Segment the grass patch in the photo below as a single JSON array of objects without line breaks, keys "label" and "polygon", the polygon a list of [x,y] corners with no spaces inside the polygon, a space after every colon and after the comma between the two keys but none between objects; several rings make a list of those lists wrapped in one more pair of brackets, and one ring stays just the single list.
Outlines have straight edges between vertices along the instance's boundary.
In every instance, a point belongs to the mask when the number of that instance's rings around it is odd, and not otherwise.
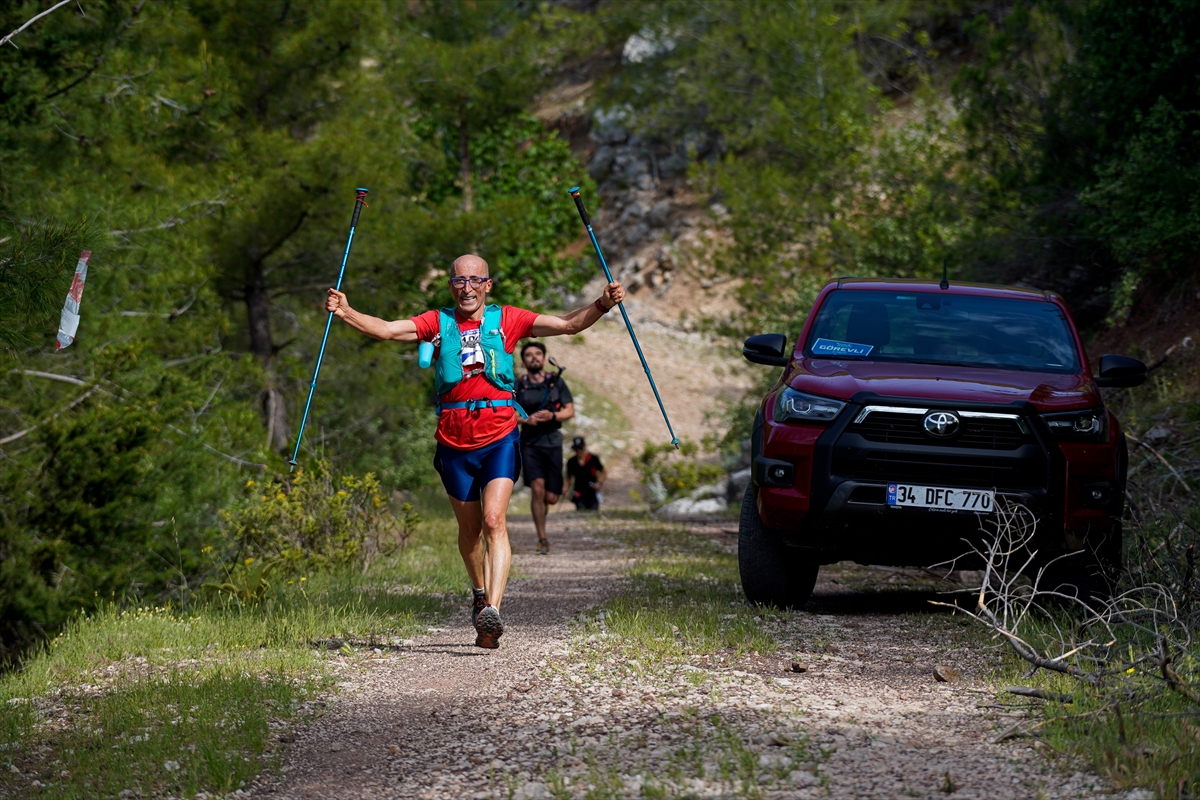
[{"label": "grass patch", "polygon": [[461,594],[463,580],[453,524],[441,521],[423,526],[401,553],[374,563],[366,574],[353,570],[319,573],[279,583],[262,603],[248,607],[217,597],[184,608],[107,608],[76,621],[18,670],[0,677],[0,796],[67,798],[116,796],[126,789],[140,796],[234,791],[277,760],[278,735],[292,719],[314,709],[320,692],[331,690],[336,664],[371,656],[368,647],[394,644],[442,618],[447,610],[447,595]]},{"label": "grass patch", "polygon": [[[1028,663],[1009,653],[998,684],[1032,686],[1072,697],[1072,703],[1036,702],[1039,720],[1031,728],[1032,735],[1050,747],[1050,756],[1082,763],[1113,782],[1118,789],[1149,788],[1160,798],[1193,798],[1200,792],[1200,707],[1181,695],[1169,690],[1158,671],[1150,663],[1100,690],[1064,675],[1040,670],[1037,681],[1028,679]],[[1052,631],[1048,620],[1032,620],[1024,633],[1037,640],[1036,628],[1048,639]],[[1196,663],[1174,663],[1180,674],[1196,674]],[[1000,697],[1019,705],[1027,704],[1025,698],[1005,694]]]},{"label": "grass patch", "polygon": [[604,660],[616,653],[629,653],[636,668],[648,668],[661,663],[676,663],[689,657],[723,653],[738,657],[751,652],[773,652],[778,646],[775,638],[760,625],[764,617],[778,616],[780,612],[748,606],[741,591],[736,555],[725,551],[709,537],[688,533],[676,525],[650,522],[639,525],[611,526],[611,533],[625,543],[635,557],[626,586],[607,601],[596,616],[583,619],[581,634],[590,641],[593,659]]}]

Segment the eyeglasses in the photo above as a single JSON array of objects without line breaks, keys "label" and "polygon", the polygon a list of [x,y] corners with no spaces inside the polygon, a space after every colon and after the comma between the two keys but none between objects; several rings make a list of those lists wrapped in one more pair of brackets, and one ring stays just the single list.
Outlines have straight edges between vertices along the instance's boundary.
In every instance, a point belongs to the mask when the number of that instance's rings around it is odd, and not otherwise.
[{"label": "eyeglasses", "polygon": [[491,278],[475,276],[467,277],[455,277],[450,279],[450,283],[454,288],[463,289],[470,283],[471,287],[477,289],[490,280]]}]

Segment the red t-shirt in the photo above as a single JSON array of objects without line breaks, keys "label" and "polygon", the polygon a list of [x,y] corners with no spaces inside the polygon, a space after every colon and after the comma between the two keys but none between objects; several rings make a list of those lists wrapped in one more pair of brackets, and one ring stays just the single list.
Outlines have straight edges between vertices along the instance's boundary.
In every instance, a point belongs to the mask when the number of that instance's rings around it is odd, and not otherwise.
[{"label": "red t-shirt", "polygon": [[[515,429],[519,422],[516,410],[511,406],[471,409],[450,409],[440,413],[435,437],[437,441],[449,447],[461,450],[477,449],[499,440]],[[440,398],[445,402],[459,402],[476,399],[512,399],[511,395],[494,386],[483,376],[484,360],[480,338],[481,321],[464,320],[457,308],[455,312],[461,336],[461,351],[464,379]],[[519,340],[529,336],[538,313],[510,306],[502,306],[501,326],[506,351],[511,354]],[[419,341],[432,341],[439,332],[439,311],[431,310],[411,318],[416,326]]]}]

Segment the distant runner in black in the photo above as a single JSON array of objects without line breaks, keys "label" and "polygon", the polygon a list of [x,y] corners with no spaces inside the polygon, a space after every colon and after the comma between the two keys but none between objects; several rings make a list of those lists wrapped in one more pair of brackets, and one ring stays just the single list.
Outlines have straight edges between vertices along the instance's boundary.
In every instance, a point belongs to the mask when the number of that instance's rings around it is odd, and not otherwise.
[{"label": "distant runner in black", "polygon": [[562,376],[562,367],[551,373],[545,370],[546,350],[542,342],[530,341],[522,347],[521,355],[526,371],[517,381],[516,397],[528,416],[521,429],[521,447],[524,481],[532,490],[531,510],[538,537],[538,553],[548,554],[549,547],[545,529],[547,506],[556,504],[563,492],[563,476],[561,423],[575,416],[572,396]]},{"label": "distant runner in black", "polygon": [[603,464],[598,456],[588,452],[584,437],[575,437],[572,444],[575,454],[567,462],[567,477],[573,480],[573,491],[572,500],[578,510],[598,510],[602,499],[602,492],[606,476]]}]

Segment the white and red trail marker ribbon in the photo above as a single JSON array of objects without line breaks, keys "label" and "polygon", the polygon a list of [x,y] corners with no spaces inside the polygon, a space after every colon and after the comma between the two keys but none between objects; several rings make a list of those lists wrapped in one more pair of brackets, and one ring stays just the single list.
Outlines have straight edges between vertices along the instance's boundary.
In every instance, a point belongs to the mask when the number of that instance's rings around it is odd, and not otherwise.
[{"label": "white and red trail marker ribbon", "polygon": [[75,271],[72,283],[68,293],[61,313],[59,330],[57,336],[56,351],[65,348],[74,342],[80,320],[80,306],[83,290],[87,275],[88,264],[91,254],[90,249],[81,252]]}]

